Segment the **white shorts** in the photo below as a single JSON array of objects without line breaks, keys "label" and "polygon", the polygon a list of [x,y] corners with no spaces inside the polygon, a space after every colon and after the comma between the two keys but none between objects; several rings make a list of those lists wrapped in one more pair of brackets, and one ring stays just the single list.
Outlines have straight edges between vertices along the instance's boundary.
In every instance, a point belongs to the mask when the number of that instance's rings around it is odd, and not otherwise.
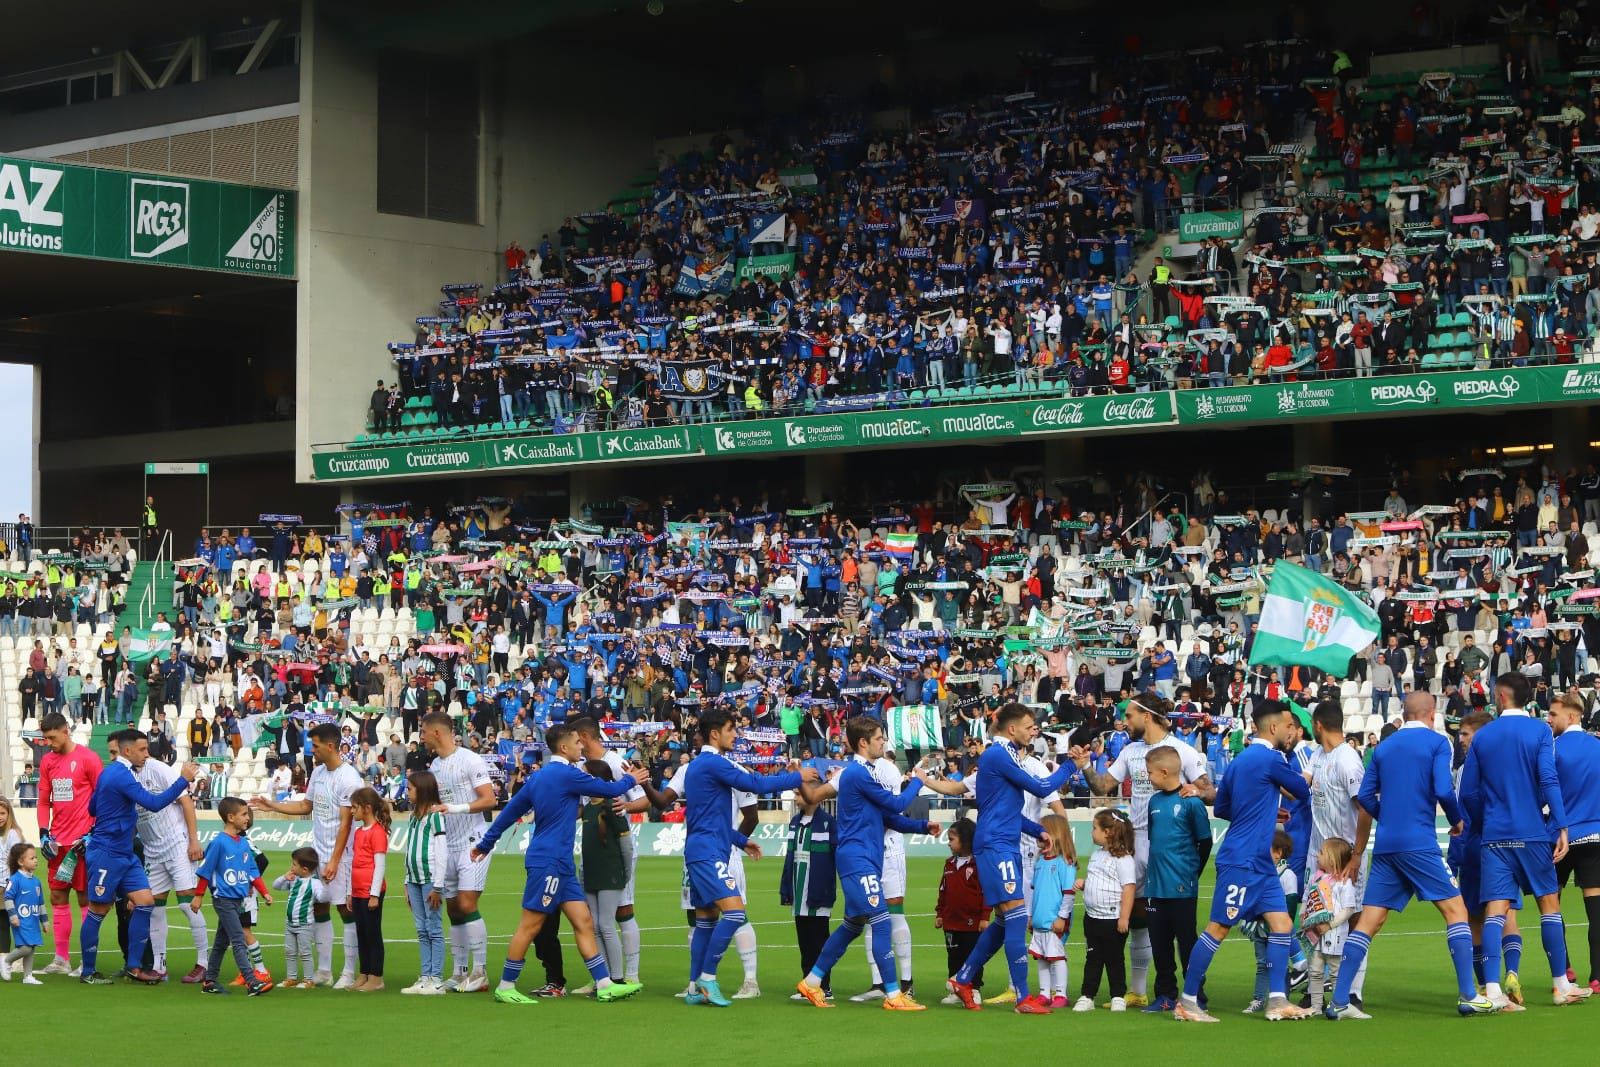
[{"label": "white shorts", "polygon": [[453,898],[460,892],[482,892],[486,885],[491,858],[487,855],[475,862],[471,858],[471,848],[462,851],[446,854],[443,875],[439,885],[442,897]]},{"label": "white shorts", "polygon": [[885,900],[904,899],[907,887],[906,858],[903,851],[885,852],[882,876],[880,880],[882,893]]},{"label": "white shorts", "polygon": [[1031,958],[1051,961],[1065,959],[1066,953],[1062,938],[1052,931],[1035,929],[1032,932],[1028,951]]},{"label": "white shorts", "polygon": [[149,882],[149,888],[152,894],[159,897],[173,891],[182,893],[191,891],[196,887],[198,880],[194,864],[188,857],[187,842],[164,854],[146,856],[144,863]]},{"label": "white shorts", "polygon": [[323,884],[326,901],[336,907],[342,907],[351,898],[353,855],[347,852],[341,859],[334,879]]},{"label": "white shorts", "polygon": [[628,876],[619,901],[619,907],[631,907],[634,903],[636,879],[637,857],[636,841],[638,836],[634,833],[630,833],[622,836],[621,841],[624,855],[628,868]]},{"label": "white shorts", "polygon": [[1147,832],[1136,830],[1134,856],[1136,864],[1136,876],[1137,880],[1135,890],[1135,899],[1142,899],[1146,897],[1146,875],[1149,859],[1149,841]]},{"label": "white shorts", "polygon": [[256,925],[259,920],[259,901],[256,893],[250,892],[243,900],[241,904],[241,911],[243,919],[247,921],[250,926]]}]

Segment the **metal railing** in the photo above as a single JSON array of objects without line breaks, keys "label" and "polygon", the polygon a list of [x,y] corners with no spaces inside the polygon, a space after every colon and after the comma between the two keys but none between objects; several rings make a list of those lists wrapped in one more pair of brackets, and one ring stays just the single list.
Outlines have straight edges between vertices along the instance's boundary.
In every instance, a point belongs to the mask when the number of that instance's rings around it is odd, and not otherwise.
[{"label": "metal railing", "polygon": [[[30,556],[45,552],[58,552],[70,550],[74,537],[80,537],[86,529],[92,534],[121,530],[123,536],[137,552],[142,550],[140,526],[136,523],[122,524],[87,523],[74,525],[32,526],[30,545]],[[17,537],[19,524],[15,522],[0,522],[0,539],[16,558],[21,558]]]},{"label": "metal railing", "polygon": [[163,530],[153,561],[152,578],[141,595],[137,610],[138,625],[142,628],[146,627],[155,615],[156,586],[160,582],[163,565],[171,560],[172,544],[171,529]]}]

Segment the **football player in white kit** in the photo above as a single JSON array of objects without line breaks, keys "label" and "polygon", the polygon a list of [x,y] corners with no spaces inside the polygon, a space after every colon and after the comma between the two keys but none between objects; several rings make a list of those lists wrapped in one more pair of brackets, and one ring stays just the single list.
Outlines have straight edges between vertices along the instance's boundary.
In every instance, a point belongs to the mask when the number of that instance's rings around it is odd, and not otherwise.
[{"label": "football player in white kit", "polygon": [[[144,852],[144,863],[156,904],[151,916],[150,941],[153,969],[165,976],[169,927],[167,911],[167,894],[176,890],[180,913],[188,920],[197,954],[197,965],[182,977],[183,984],[196,984],[204,979],[205,961],[209,953],[209,937],[204,915],[187,907],[197,884],[195,866],[205,855],[199,840],[193,799],[186,793],[175,803],[157,811],[137,808],[137,833]],[[152,793],[162,793],[179,778],[177,769],[159,760],[149,758],[134,776],[141,786]]]},{"label": "football player in white kit", "polygon": [[[636,836],[630,830],[621,834],[620,841],[628,874],[615,916],[623,954],[622,966],[613,970],[614,975],[624,976],[627,982],[639,982],[641,936],[634,910],[637,859]],[[606,748],[598,722],[589,715],[567,720],[567,725],[577,732],[585,759],[600,759],[612,769],[614,780],[620,781],[630,770],[627,762],[618,750]],[[636,786],[614,803],[625,814],[643,810],[650,805],[643,788]],[[573,991],[573,995],[587,995],[592,984]]]},{"label": "football player in white kit", "polygon": [[[762,853],[759,845],[747,838],[758,823],[757,796],[734,789],[730,817],[736,827],[735,844],[730,853],[729,867],[741,899],[747,896],[744,855],[760,860]],[[753,925],[747,922],[736,931],[734,938],[744,973],[743,983],[732,999],[752,999],[760,996],[757,968],[757,939]],[[688,767],[686,763],[679,766],[665,789],[658,791],[648,784],[644,787],[651,804],[659,809],[669,808],[684,797],[685,780]],[[689,918],[691,939],[695,915],[686,865],[681,896],[682,905]],[[692,983],[676,996],[683,996],[693,989]],[[743,770],[749,770],[736,763]]]},{"label": "football player in white kit", "polygon": [[441,803],[433,810],[443,815],[446,834],[446,854],[439,884],[450,919],[449,939],[453,973],[444,983],[445,989],[465,993],[487,991],[487,930],[477,906],[489,873],[490,857],[474,862],[470,855],[489,824],[485,819],[498,804],[487,763],[480,755],[458,745],[451,717],[440,710],[424,716],[418,729],[422,742],[435,756],[429,767],[438,784]]},{"label": "football player in white kit", "polygon": [[[1310,769],[1307,773],[1311,794],[1312,825],[1307,854],[1307,869],[1300,873],[1302,886],[1310,885],[1316,873],[1317,856],[1325,839],[1337,837],[1353,845],[1356,840],[1359,809],[1357,798],[1366,772],[1361,756],[1346,742],[1342,709],[1337,702],[1325,701],[1316,706],[1312,714],[1313,732],[1318,745],[1310,756]],[[1366,972],[1366,962],[1364,958],[1352,985],[1351,1002],[1359,1009]],[[1364,895],[1369,858],[1362,856],[1355,888],[1357,900]]]},{"label": "football player in white kit", "polygon": [[[359,945],[353,914],[347,903],[350,897],[353,849],[351,794],[363,785],[360,774],[340,755],[341,732],[334,723],[319,723],[310,730],[314,764],[305,799],[279,802],[263,795],[252,799],[251,807],[293,816],[311,816],[313,845],[321,865],[317,878],[324,883],[321,900],[335,902],[343,925],[343,966],[334,989],[348,989],[354,985]],[[316,985],[327,985],[332,979],[333,938],[329,903],[316,903],[314,909],[317,956]]]},{"label": "football player in white kit", "polygon": [[[912,992],[912,940],[910,928],[904,914],[904,902],[907,880],[904,835],[899,831],[886,828],[884,836],[884,862],[880,881],[885,903],[889,912],[891,941],[901,990],[909,996]],[[866,954],[873,983],[871,988],[850,998],[852,1002],[861,1003],[884,999],[885,993],[872,948],[873,929],[869,926],[864,930],[861,942]],[[896,795],[901,793],[905,777],[887,751],[885,755],[872,762],[873,777],[886,790]]]},{"label": "football player in white kit", "polygon": [[1122,782],[1131,780],[1129,812],[1135,833],[1135,856],[1137,872],[1136,902],[1129,940],[1130,971],[1126,1001],[1128,1007],[1146,1006],[1148,974],[1153,958],[1149,934],[1144,917],[1144,879],[1149,857],[1148,809],[1153,790],[1144,759],[1151,748],[1171,747],[1180,754],[1180,795],[1200,797],[1207,805],[1213,802],[1216,791],[1208,776],[1209,763],[1198,750],[1170,734],[1171,704],[1152,693],[1141,693],[1130,699],[1124,716],[1130,739],[1104,775],[1088,769],[1091,753],[1080,745],[1069,753],[1083,772],[1093,791],[1102,795],[1118,795]]}]

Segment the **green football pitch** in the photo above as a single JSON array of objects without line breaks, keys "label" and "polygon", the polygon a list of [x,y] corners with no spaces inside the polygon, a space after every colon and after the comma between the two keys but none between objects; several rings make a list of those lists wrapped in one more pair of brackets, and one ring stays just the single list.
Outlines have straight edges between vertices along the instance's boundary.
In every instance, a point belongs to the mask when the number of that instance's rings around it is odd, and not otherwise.
[{"label": "green football pitch", "polygon": [[[922,1055],[948,1060],[978,1053],[985,1063],[1030,1064],[1077,1052],[1103,1062],[1161,1062],[1224,1059],[1233,1063],[1344,1062],[1370,1055],[1379,1063],[1435,1064],[1482,1058],[1524,1059],[1534,1050],[1554,1062],[1582,1062],[1593,1053],[1600,1030],[1600,1004],[1558,1009],[1549,1003],[1547,969],[1535,928],[1528,937],[1524,975],[1531,1008],[1519,1015],[1463,1019],[1455,1016],[1453,981],[1436,910],[1415,904],[1373,944],[1366,1000],[1372,1022],[1274,1024],[1240,1014],[1253,985],[1254,957],[1242,939],[1225,941],[1207,984],[1218,1026],[1181,1025],[1162,1015],[1058,1012],[1049,1018],[1021,1017],[999,1006],[976,1013],[940,1006],[946,954],[931,915],[940,867],[936,858],[911,859],[907,911],[913,928],[918,997],[931,1005],[925,1014],[893,1014],[845,999],[868,983],[864,952],[856,945],[833,975],[838,1007],[824,1012],[789,1000],[799,967],[792,923],[778,904],[779,859],[748,862],[751,918],[759,932],[762,997],[723,1009],[687,1007],[673,996],[687,981],[686,925],[679,904],[680,861],[654,857],[639,860],[638,916],[642,927],[644,992],[632,1000],[606,1006],[578,997],[523,1007],[495,1004],[488,994],[425,998],[399,996],[418,971],[418,956],[403,894],[386,900],[387,991],[373,995],[323,990],[274,990],[264,998],[207,998],[185,985],[85,987],[66,977],[47,976],[44,987],[0,986],[0,1010],[9,1021],[6,1048],[21,1063],[32,1033],[38,1051],[74,1064],[147,1062],[192,1063],[223,1058],[233,1063],[322,1062],[341,1052],[368,1063],[473,1063],[512,1054],[579,1062],[588,1055],[644,1056],[654,1063],[733,1062],[765,1064],[914,1062]],[[490,929],[490,975],[496,977],[519,909],[523,870],[514,858],[496,857],[482,909]],[[274,977],[282,976],[282,910],[267,907],[258,930]],[[1569,940],[1580,972],[1588,965],[1580,903],[1573,892],[1568,903]],[[193,965],[187,925],[174,915],[170,968],[179,975]],[[108,922],[102,941],[102,971],[119,965],[114,926]],[[1083,946],[1076,932],[1069,946],[1069,983],[1076,996]],[[568,981],[586,981],[580,958],[564,929]],[[731,949],[721,969],[725,991],[738,988],[741,963]],[[523,988],[542,983],[540,968],[530,955]],[[991,964],[987,982],[998,989],[1002,970]]]}]

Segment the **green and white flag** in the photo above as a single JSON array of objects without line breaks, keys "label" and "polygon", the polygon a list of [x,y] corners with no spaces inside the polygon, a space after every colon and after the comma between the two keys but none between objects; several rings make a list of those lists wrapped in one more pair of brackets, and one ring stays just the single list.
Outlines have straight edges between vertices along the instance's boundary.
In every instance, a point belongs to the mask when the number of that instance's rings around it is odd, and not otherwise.
[{"label": "green and white flag", "polygon": [[886,734],[889,747],[899,752],[912,748],[923,750],[937,749],[943,746],[942,722],[937,705],[908,705],[888,709],[885,715]]},{"label": "green and white flag", "polygon": [[1280,562],[1274,571],[1262,605],[1259,626],[1250,657],[1251,665],[1298,665],[1315,667],[1337,677],[1343,677],[1352,658],[1380,636],[1380,622],[1374,610],[1328,579],[1297,565]]},{"label": "green and white flag", "polygon": [[128,659],[133,662],[142,662],[165,655],[172,646],[173,634],[171,630],[155,631],[144,629],[133,629],[127,653]]}]

